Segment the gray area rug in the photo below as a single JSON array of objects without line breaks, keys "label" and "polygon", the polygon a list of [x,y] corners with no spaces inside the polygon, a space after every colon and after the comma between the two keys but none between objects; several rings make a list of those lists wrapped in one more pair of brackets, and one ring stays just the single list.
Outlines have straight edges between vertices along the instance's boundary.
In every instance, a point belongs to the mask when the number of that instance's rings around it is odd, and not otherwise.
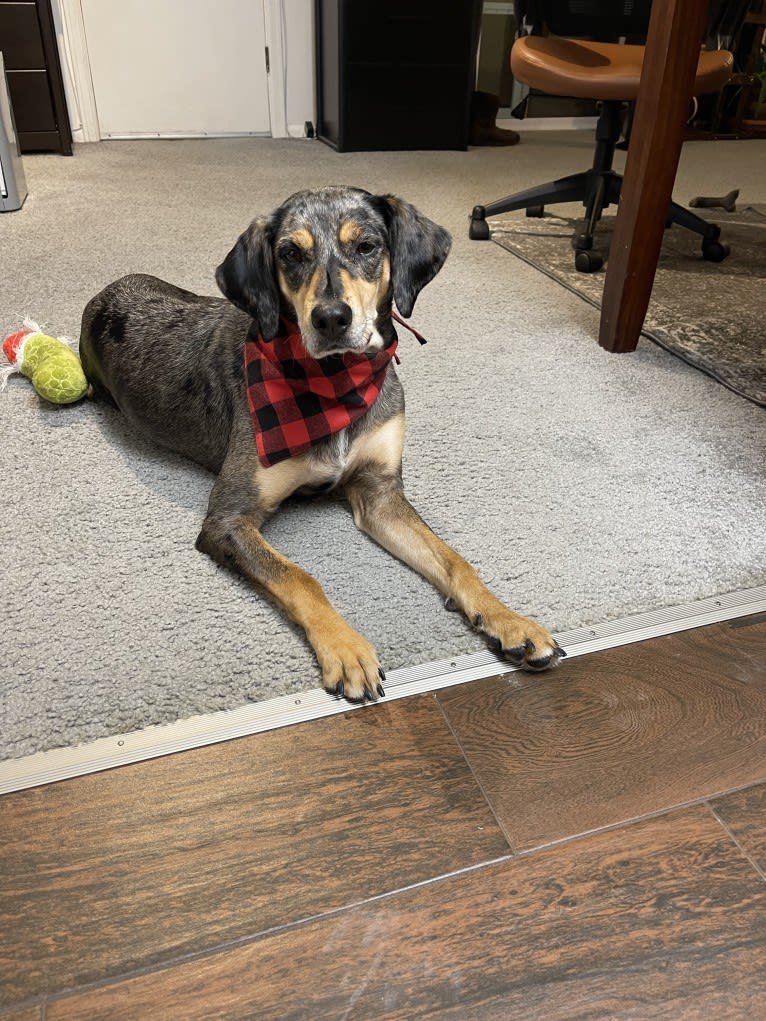
[{"label": "gray area rug", "polygon": [[[479,196],[496,193],[507,176],[506,152],[337,154],[318,142],[227,139],[104,143],[77,147],[75,158],[39,157],[24,160],[31,195],[21,212],[1,216],[0,331],[10,333],[29,315],[58,335],[77,336],[82,306],[102,285],[128,271],[149,271],[200,293],[215,293],[213,271],[248,221],[301,187],[344,182],[403,195],[454,232],[455,244],[445,269],[420,297],[412,322],[430,341],[423,349],[402,330],[400,372],[409,402],[404,476],[409,495],[428,522],[469,559],[501,598],[557,632],[764,583],[766,579],[766,418],[763,411],[647,341],[629,356],[612,356],[597,347],[597,311],[536,270],[492,246],[467,241],[467,214]],[[193,550],[212,480],[206,472],[135,437],[116,411],[92,402],[58,409],[41,402],[26,379],[13,376],[0,396],[0,570],[4,624],[0,652],[0,756],[8,759],[314,688],[319,674],[303,639],[281,615],[247,586]],[[357,532],[344,506],[327,500],[287,505],[266,527],[267,539],[317,577],[341,613],[376,645],[387,671],[482,650],[482,642],[428,585]],[[542,179],[533,143],[518,147],[528,180]],[[554,143],[548,136],[537,145],[547,163]]]},{"label": "gray area rug", "polygon": [[[700,256],[700,238],[679,226],[665,232],[658,268],[643,332],[662,346],[746,398],[766,407],[766,207],[750,207],[729,214],[718,210],[707,211],[707,219],[722,226],[721,240],[730,245],[731,253],[722,263],[707,262]],[[502,247],[525,260],[600,308],[605,271],[590,274],[576,272],[570,240],[577,221],[547,216],[539,220],[531,219],[493,220],[493,239]],[[606,256],[613,229],[614,217],[604,217],[598,228],[594,248]]]}]

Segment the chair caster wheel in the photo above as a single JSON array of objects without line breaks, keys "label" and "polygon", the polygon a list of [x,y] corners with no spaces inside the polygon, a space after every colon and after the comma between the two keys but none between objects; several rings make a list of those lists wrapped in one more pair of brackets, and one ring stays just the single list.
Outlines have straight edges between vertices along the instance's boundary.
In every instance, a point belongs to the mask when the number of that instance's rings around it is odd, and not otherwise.
[{"label": "chair caster wheel", "polygon": [[484,206],[475,206],[472,212],[469,230],[469,239],[474,240],[490,240],[490,232],[489,227],[486,221],[486,214]]},{"label": "chair caster wheel", "polygon": [[593,246],[593,236],[586,234],[574,234],[571,240],[571,246],[576,252],[590,250]]},{"label": "chair caster wheel", "polygon": [[587,273],[597,272],[603,266],[603,258],[599,253],[589,250],[582,250],[577,252],[575,259],[575,267],[578,272]]},{"label": "chair caster wheel", "polygon": [[526,216],[529,218],[542,218],[544,215],[544,205],[533,205],[526,208]]},{"label": "chair caster wheel", "polygon": [[730,248],[728,244],[717,241],[704,240],[702,244],[702,250],[703,260],[714,262],[722,262],[730,253]]}]

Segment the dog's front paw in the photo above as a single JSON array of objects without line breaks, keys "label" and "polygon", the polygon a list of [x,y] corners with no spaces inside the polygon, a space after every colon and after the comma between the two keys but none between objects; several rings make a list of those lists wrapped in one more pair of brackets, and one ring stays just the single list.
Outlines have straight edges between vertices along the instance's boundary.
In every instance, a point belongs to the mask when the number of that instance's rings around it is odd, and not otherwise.
[{"label": "dog's front paw", "polygon": [[470,618],[473,626],[487,636],[489,646],[494,652],[514,665],[532,671],[540,671],[556,667],[567,654],[543,627],[513,612],[499,602],[495,605],[482,607],[480,611],[474,612]]},{"label": "dog's front paw", "polygon": [[386,695],[382,683],[385,677],[374,648],[367,640],[342,621],[339,621],[316,638],[312,636],[312,643],[322,671],[323,685],[329,694],[344,698],[353,703],[365,703]]}]

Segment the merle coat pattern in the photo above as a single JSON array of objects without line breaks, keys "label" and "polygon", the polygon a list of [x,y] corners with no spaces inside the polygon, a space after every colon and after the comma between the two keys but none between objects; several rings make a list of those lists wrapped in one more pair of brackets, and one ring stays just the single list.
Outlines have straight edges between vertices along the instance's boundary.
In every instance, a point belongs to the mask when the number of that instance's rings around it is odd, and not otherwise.
[{"label": "merle coat pattern", "polygon": [[306,351],[314,357],[381,350],[393,341],[392,303],[404,317],[411,315],[418,293],[441,269],[450,247],[450,234],[397,196],[374,196],[361,189],[334,187],[296,193],[269,216],[252,221],[220,266],[215,277],[225,298],[199,296],[148,275],[128,275],[106,287],[87,304],[83,318],[79,353],[94,396],[110,399],[139,429],[155,441],[197,461],[217,475],[196,546],[222,564],[237,570],[277,603],[302,628],[317,657],[326,691],[357,703],[384,695],[384,674],[374,647],[334,610],[317,581],[273,548],[259,532],[264,521],[290,494],[338,487],[349,501],[357,526],[441,590],[449,608],[460,610],[504,659],[534,671],[555,666],[564,653],[544,628],[506,608],[481,582],[473,568],[430,530],[404,496],[401,469],[404,428],[403,390],[391,364],[379,397],[361,419],[301,454],[266,468],[258,461],[243,377],[243,350],[248,331],[255,328],[266,341],[277,335],[280,315],[298,323]]}]

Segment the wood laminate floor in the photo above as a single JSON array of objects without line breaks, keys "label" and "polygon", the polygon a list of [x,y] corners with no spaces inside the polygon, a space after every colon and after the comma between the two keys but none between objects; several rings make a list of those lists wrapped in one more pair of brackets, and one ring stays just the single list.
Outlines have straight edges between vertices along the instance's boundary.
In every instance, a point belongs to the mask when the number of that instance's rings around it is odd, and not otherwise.
[{"label": "wood laminate floor", "polygon": [[551,675],[510,674],[0,798],[0,1018],[16,1021],[258,1019],[517,1019],[755,1020],[766,1016],[766,618],[736,620],[574,659]]}]

